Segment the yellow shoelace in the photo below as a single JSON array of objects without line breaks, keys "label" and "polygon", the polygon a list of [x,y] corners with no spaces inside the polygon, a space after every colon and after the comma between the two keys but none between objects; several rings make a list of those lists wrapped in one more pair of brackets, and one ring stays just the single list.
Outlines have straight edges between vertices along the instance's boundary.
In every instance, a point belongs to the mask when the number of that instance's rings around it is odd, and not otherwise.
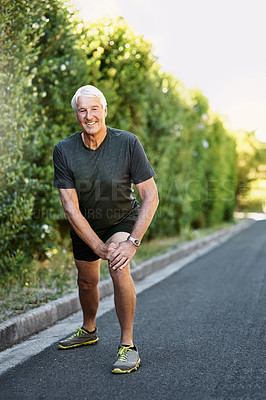
[{"label": "yellow shoelace", "polygon": [[128,347],[121,347],[118,351],[118,360],[123,362],[127,362],[127,354],[128,352],[132,352],[132,349]]},{"label": "yellow shoelace", "polygon": [[69,339],[73,339],[74,337],[78,336],[83,333],[84,333],[83,329],[82,328],[78,328],[75,333],[71,336],[70,335]]}]

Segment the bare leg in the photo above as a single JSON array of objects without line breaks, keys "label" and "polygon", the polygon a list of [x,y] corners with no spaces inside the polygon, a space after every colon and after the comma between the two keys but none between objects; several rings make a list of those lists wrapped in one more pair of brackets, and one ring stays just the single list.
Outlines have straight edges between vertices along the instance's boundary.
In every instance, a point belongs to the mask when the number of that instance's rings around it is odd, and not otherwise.
[{"label": "bare leg", "polygon": [[75,260],[76,265],[78,270],[78,276],[79,296],[82,309],[83,313],[83,327],[90,331],[94,331],[96,326],[96,314],[98,309],[99,301],[98,283],[100,278],[100,260],[93,261],[91,262],[79,260]]},{"label": "bare leg", "polygon": [[[110,269],[110,274],[112,278],[114,286],[114,298],[116,310],[121,329],[121,339],[120,344],[129,345],[133,345],[133,328],[134,318],[136,303],[136,299],[135,286],[132,278],[130,274],[130,267],[129,265],[122,270],[115,270]],[[127,239],[128,233],[124,232],[120,232],[113,235],[107,242],[112,242],[117,243]]]}]

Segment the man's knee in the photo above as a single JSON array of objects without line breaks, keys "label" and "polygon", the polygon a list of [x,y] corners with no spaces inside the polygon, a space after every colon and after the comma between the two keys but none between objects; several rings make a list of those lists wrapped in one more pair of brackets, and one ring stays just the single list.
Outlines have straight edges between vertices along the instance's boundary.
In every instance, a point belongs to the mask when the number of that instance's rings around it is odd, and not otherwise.
[{"label": "man's knee", "polygon": [[99,278],[97,277],[90,278],[78,276],[77,283],[79,288],[83,290],[88,290],[95,289],[97,286],[99,282]]},{"label": "man's knee", "polygon": [[100,261],[89,262],[77,260],[75,260],[78,271],[78,276],[77,283],[79,288],[85,290],[89,290],[94,288],[98,285],[100,278]]},{"label": "man's knee", "polygon": [[113,270],[113,269],[109,267],[110,275],[113,280],[114,281],[118,283],[124,284],[123,283],[124,281],[130,279],[132,279],[130,272],[130,267],[128,264],[126,267],[121,270],[119,269]]}]

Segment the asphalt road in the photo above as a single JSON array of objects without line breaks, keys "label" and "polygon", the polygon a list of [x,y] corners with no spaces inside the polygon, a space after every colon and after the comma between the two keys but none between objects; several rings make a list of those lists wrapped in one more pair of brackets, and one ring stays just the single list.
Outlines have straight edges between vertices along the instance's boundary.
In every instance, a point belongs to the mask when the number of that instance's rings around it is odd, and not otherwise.
[{"label": "asphalt road", "polygon": [[56,343],[0,376],[0,400],[42,400],[130,399],[231,400],[266,400],[265,316],[266,294],[266,221],[258,221],[222,245],[189,264],[179,271],[138,295],[135,322],[135,343],[139,348],[142,364],[138,371],[127,375],[111,375],[111,366],[115,358],[119,337],[119,326],[113,309],[97,319],[100,339],[97,345],[64,351],[58,351]]}]

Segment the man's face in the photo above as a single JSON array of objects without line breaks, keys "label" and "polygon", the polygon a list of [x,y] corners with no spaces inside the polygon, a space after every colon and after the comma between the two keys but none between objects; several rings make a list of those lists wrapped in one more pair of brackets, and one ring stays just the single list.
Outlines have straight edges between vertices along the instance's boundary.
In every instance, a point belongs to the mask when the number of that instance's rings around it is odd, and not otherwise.
[{"label": "man's face", "polygon": [[77,112],[76,117],[84,133],[85,134],[92,135],[103,134],[106,132],[105,119],[107,112],[107,107],[104,109],[98,97],[90,97],[80,96],[77,100]]}]

